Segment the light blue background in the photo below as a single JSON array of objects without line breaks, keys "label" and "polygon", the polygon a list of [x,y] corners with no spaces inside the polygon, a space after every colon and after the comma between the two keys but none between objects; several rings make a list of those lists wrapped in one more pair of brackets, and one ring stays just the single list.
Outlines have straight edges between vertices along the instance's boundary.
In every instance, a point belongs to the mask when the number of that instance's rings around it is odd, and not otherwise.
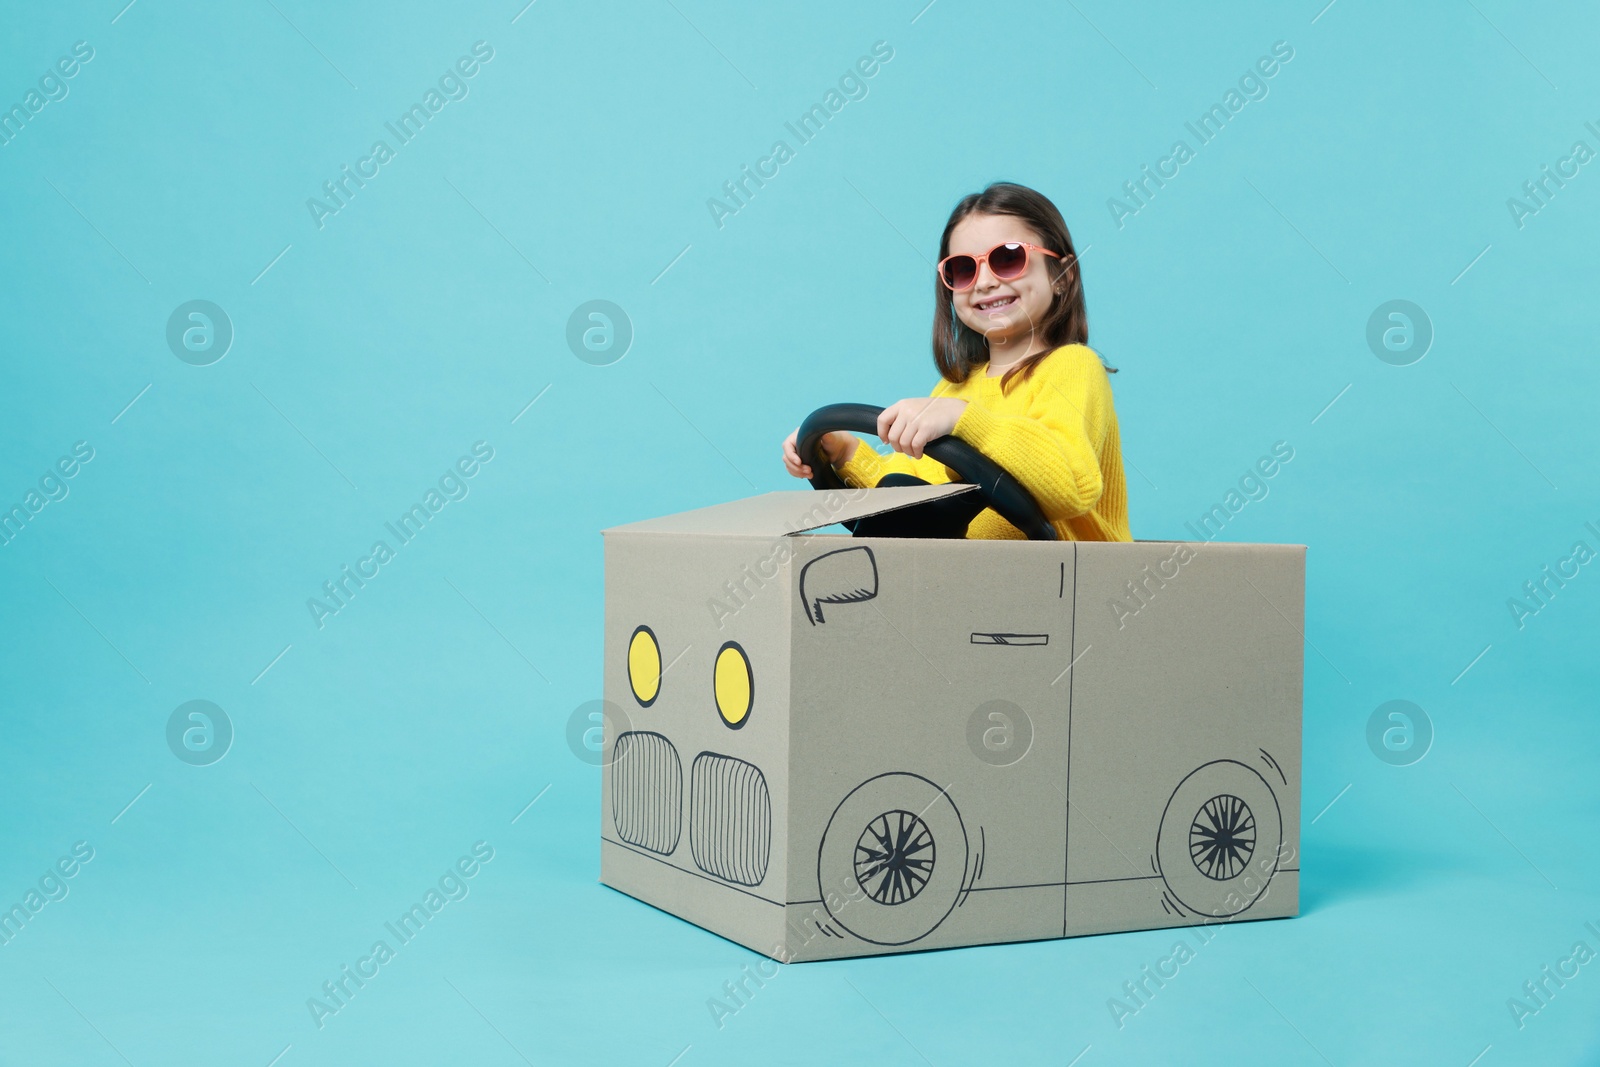
[{"label": "light blue background", "polygon": [[[1600,122],[1591,7],[1471,2],[1196,5],[831,3],[776,7],[696,1],[319,5],[300,0],[8,3],[0,21],[0,103],[9,106],[80,39],[96,55],[0,154],[0,502],[8,509],[79,439],[96,456],[0,555],[1,903],[10,905],[80,839],[96,855],[0,954],[0,1059],[9,1064],[912,1063],[1600,1063],[1600,963],[1591,963],[1519,1030],[1505,1002],[1599,924],[1595,702],[1600,573],[1591,564],[1519,631],[1505,602],[1600,522],[1594,452],[1595,163],[1518,229],[1505,202]],[[1136,538],[1175,538],[1280,439],[1296,454],[1223,538],[1308,544],[1302,918],[1229,927],[1120,1030],[1106,1002],[1175,940],[1158,932],[790,967],[718,1029],[706,1004],[758,956],[597,885],[598,776],[563,740],[569,713],[600,694],[601,527],[791,485],[777,460],[781,436],[819,403],[922,395],[935,380],[926,343],[936,236],[957,197],[1001,176],[1033,184],[1057,200],[1083,254],[1093,344],[1112,362]],[[470,888],[319,1031],[305,1003],[479,839],[496,849]],[[480,439],[495,458],[345,609],[318,630],[305,603]],[[479,39],[495,58],[320,231],[304,204]],[[868,87],[720,230],[705,203],[881,39],[895,51]],[[1105,206],[1280,39],[1295,58],[1121,229]],[[191,698],[219,703],[238,733],[221,763],[189,767],[166,748],[167,716]],[[1390,767],[1366,747],[1367,716],[1394,697],[1424,707],[1437,735],[1421,763]],[[1367,316],[1391,298],[1421,304],[1437,334],[1420,363],[1391,367],[1366,347]],[[621,362],[593,367],[566,347],[568,314],[596,297],[625,307],[637,336]],[[191,367],[166,347],[167,316],[193,298],[225,307],[237,335],[220,363]]]}]

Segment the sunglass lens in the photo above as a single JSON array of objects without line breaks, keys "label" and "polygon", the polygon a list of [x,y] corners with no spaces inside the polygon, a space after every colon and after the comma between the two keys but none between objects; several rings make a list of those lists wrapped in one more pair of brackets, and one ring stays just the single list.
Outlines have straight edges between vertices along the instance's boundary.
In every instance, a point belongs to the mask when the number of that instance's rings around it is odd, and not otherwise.
[{"label": "sunglass lens", "polygon": [[1002,279],[1012,279],[1018,277],[1025,271],[1027,264],[1027,248],[1021,244],[1011,243],[995,247],[989,255],[989,264],[996,277]]},{"label": "sunglass lens", "polygon": [[943,265],[943,277],[947,285],[954,290],[964,289],[972,285],[977,273],[977,264],[974,257],[963,255],[948,258]]}]

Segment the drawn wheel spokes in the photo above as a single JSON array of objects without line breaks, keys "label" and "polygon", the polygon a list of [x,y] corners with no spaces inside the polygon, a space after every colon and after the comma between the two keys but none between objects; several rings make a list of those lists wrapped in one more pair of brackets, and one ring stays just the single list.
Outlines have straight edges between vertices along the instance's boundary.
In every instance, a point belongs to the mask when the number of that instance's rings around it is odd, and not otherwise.
[{"label": "drawn wheel spokes", "polygon": [[1248,864],[1255,849],[1256,839],[1256,822],[1249,806],[1239,797],[1229,794],[1213,796],[1202,806],[1191,824],[1189,839],[1190,856],[1197,869],[1209,879],[1224,881],[1236,877]]},{"label": "drawn wheel spokes", "polygon": [[920,893],[932,875],[936,850],[932,832],[922,818],[911,812],[898,809],[878,815],[865,827],[855,847],[854,872],[859,885],[877,903],[892,906],[910,901]]}]

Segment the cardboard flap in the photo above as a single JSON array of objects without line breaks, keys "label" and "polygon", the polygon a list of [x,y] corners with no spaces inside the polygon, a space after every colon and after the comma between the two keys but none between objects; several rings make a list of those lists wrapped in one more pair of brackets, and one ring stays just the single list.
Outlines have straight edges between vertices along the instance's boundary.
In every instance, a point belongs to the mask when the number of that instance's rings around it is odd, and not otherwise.
[{"label": "cardboard flap", "polygon": [[779,536],[801,533],[844,521],[862,518],[974,490],[978,487],[962,483],[949,484],[866,489],[778,491],[713,506],[609,528],[603,533],[754,536]]}]

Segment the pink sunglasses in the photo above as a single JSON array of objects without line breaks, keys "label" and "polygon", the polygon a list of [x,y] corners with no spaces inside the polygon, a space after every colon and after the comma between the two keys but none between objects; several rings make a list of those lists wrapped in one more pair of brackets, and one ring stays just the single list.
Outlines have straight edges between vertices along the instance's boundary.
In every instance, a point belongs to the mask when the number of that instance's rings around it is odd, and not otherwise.
[{"label": "pink sunglasses", "polygon": [[986,253],[976,257],[964,254],[948,256],[939,262],[937,269],[940,280],[952,291],[963,291],[972,287],[976,282],[981,266],[986,262],[996,278],[1002,280],[1012,280],[1024,275],[1029,267],[1029,252],[1036,252],[1056,258],[1062,258],[1060,254],[1034,244],[1014,242],[1008,242],[996,246]]}]

